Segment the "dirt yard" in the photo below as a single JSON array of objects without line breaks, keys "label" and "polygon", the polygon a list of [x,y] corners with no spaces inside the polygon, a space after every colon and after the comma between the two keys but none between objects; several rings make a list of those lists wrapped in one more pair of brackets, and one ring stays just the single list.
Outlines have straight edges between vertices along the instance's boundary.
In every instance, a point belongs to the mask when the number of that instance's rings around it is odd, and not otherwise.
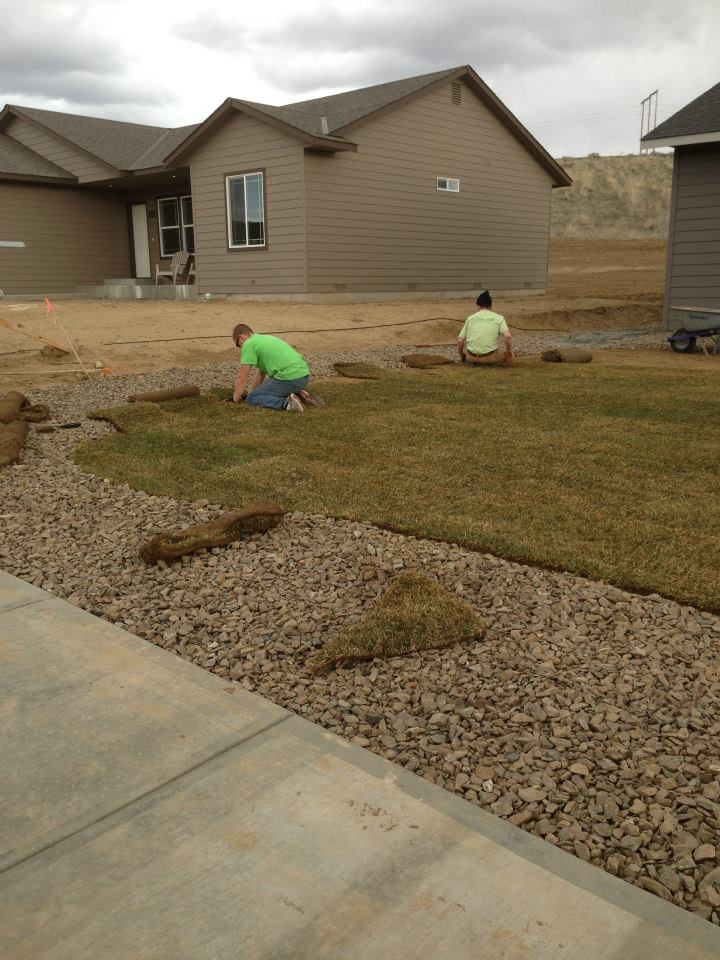
[{"label": "dirt yard", "polygon": [[[438,301],[403,301],[350,305],[325,305],[214,300],[207,302],[129,301],[65,301],[58,301],[55,312],[78,347],[82,360],[89,368],[110,367],[116,374],[155,371],[171,367],[191,367],[236,358],[228,335],[236,321],[248,322],[261,332],[279,333],[304,352],[341,351],[400,344],[434,344],[451,342],[475,304],[462,300]],[[495,301],[516,332],[562,332],[659,327],[665,260],[665,244],[655,240],[603,241],[562,240],[552,242],[549,289],[546,295]],[[77,378],[79,369],[74,357],[55,362],[41,357],[37,343],[0,326],[0,388],[45,386]],[[0,317],[31,332],[60,341],[63,336],[41,302],[0,302]]]}]

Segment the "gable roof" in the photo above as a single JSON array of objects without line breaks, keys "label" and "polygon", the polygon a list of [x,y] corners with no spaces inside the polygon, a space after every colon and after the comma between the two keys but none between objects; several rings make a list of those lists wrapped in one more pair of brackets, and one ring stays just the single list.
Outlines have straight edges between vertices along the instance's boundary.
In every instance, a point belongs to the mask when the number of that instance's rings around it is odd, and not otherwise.
[{"label": "gable roof", "polygon": [[672,146],[693,142],[698,143],[720,141],[720,82],[692,101],[641,138],[643,142],[654,143],[658,145],[657,141],[662,141],[662,145]]},{"label": "gable roof", "polygon": [[[461,66],[440,71],[305,101],[278,106],[231,98],[227,100],[166,157],[166,163],[175,162],[204,137],[231,111],[238,110],[268,121],[305,141],[307,145],[329,150],[356,149],[355,145],[343,135],[357,125],[435,86],[454,79],[464,79],[485,104],[548,172],[557,186],[568,186],[572,181],[563,169],[496,96],[471,67]],[[323,131],[323,116],[328,129]]]},{"label": "gable roof", "polygon": [[0,171],[7,175],[42,180],[61,181],[74,183],[78,180],[74,175],[46,159],[7,135],[0,133]]}]

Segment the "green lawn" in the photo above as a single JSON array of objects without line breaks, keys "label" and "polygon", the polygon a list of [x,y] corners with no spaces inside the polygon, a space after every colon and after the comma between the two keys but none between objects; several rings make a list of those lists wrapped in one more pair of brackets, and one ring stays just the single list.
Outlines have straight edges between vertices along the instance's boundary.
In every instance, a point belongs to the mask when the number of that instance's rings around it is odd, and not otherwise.
[{"label": "green lawn", "polygon": [[76,460],[84,469],[154,493],[239,506],[254,498],[272,498],[288,509],[359,519],[402,531],[465,544],[506,558],[552,567],[720,610],[720,480],[717,467],[720,448],[720,379],[701,372],[539,364],[502,369],[473,370],[454,365],[426,373],[395,372],[361,383],[329,381],[319,389],[329,405],[301,416],[259,410],[202,399],[115,408],[111,417],[126,431],[77,448]]}]

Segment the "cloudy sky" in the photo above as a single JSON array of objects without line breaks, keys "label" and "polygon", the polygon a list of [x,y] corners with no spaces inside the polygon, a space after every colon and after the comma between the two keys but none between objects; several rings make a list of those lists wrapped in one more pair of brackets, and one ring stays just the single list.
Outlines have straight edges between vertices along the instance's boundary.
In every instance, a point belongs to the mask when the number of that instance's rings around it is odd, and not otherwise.
[{"label": "cloudy sky", "polygon": [[637,151],[641,98],[659,87],[659,121],[720,80],[720,3],[716,0],[509,0],[414,0],[356,0],[353,4],[336,0],[265,0],[261,3],[172,0],[66,0],[0,0],[0,103],[9,102],[172,127],[202,120],[227,96],[279,104],[465,64],[470,64],[555,156]]}]

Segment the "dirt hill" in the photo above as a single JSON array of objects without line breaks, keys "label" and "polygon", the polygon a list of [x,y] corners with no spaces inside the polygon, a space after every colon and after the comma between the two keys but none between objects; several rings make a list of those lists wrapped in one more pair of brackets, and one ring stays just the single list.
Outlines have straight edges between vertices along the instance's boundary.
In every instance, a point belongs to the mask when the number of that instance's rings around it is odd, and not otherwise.
[{"label": "dirt hill", "polygon": [[574,181],[572,187],[553,190],[551,233],[552,239],[604,239],[667,238],[673,157],[667,153],[638,155],[570,157],[558,159]]}]

